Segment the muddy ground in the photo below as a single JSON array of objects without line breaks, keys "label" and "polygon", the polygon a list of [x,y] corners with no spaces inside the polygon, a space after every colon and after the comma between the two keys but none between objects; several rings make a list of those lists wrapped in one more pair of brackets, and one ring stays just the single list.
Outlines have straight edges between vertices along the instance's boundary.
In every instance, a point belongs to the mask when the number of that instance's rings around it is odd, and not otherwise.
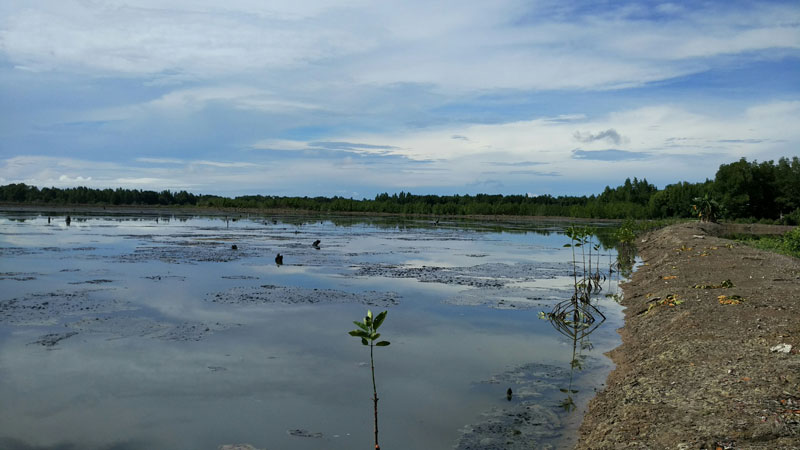
[{"label": "muddy ground", "polygon": [[578,449],[800,449],[800,273],[800,260],[758,250],[719,237],[732,231],[720,225],[691,223],[672,226],[644,235],[636,245],[644,263],[624,286],[625,326],[619,330],[623,343],[609,354],[617,366],[609,376],[606,387],[591,401],[580,430]]}]

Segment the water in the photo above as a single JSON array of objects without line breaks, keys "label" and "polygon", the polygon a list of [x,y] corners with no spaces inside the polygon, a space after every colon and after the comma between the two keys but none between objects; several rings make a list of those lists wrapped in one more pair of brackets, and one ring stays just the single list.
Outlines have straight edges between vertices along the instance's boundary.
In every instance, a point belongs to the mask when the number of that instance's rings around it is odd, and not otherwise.
[{"label": "water", "polygon": [[[601,354],[618,345],[621,307],[601,294],[595,302],[607,319],[590,337],[574,343],[537,316],[572,294],[571,250],[559,224],[507,224],[468,222],[399,221],[394,219],[312,219],[295,217],[250,217],[144,216],[75,216],[68,227],[62,216],[0,212],[0,449],[216,449],[225,444],[249,444],[258,449],[348,449],[372,447],[372,394],[368,348],[347,333],[368,309],[390,311],[381,331],[392,346],[374,349],[382,449],[566,448],[589,398],[600,388],[612,364]],[[616,257],[613,250],[602,249],[601,268]],[[617,292],[615,280],[607,280],[602,294]],[[278,252],[284,255],[284,265],[274,263]],[[310,244],[321,239],[319,250]]]}]

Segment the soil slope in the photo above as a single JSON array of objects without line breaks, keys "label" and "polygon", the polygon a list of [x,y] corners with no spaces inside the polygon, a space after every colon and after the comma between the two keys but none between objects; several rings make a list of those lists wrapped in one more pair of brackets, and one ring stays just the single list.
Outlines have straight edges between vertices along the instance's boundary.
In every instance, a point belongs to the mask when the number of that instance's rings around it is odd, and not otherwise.
[{"label": "soil slope", "polygon": [[609,354],[618,367],[609,375],[605,389],[592,400],[580,429],[579,449],[800,449],[800,260],[758,250],[718,237],[727,231],[720,225],[692,223],[671,226],[645,235],[636,245],[644,263],[624,286],[625,326],[619,330],[623,344]]}]

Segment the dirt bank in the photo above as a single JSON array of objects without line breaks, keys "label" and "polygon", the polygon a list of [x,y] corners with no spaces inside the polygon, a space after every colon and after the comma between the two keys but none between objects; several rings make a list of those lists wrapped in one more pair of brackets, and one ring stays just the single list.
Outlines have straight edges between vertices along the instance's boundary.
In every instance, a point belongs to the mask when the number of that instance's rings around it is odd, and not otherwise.
[{"label": "dirt bank", "polygon": [[717,237],[729,231],[720,225],[694,223],[675,225],[647,234],[636,244],[644,264],[624,286],[625,326],[620,330],[623,344],[609,354],[618,367],[609,375],[606,388],[591,401],[580,431],[579,449],[800,449],[800,260],[761,251]]}]

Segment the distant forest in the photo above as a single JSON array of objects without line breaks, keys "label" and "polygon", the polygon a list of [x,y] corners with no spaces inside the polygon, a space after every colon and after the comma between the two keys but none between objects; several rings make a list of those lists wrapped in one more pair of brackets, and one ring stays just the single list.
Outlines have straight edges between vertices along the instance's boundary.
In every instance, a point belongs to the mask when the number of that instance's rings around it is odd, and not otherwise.
[{"label": "distant forest", "polygon": [[622,185],[614,188],[608,187],[600,194],[587,196],[467,195],[438,196],[434,195],[419,195],[403,192],[393,194],[383,193],[372,199],[355,199],[339,197],[288,197],[253,195],[230,198],[212,195],[199,195],[183,191],[177,192],[122,189],[58,188],[39,188],[22,184],[0,185],[0,202],[22,204],[55,205],[149,205],[260,209],[291,209],[325,212],[355,212],[433,215],[495,215],[550,216],[614,219],[657,219],[694,217],[694,199],[708,195],[721,206],[721,217],[727,220],[755,221],[800,225],[800,161],[797,156],[766,162],[748,162],[745,158],[719,167],[714,179],[697,183],[681,182],[658,189],[644,179],[626,179]]}]

